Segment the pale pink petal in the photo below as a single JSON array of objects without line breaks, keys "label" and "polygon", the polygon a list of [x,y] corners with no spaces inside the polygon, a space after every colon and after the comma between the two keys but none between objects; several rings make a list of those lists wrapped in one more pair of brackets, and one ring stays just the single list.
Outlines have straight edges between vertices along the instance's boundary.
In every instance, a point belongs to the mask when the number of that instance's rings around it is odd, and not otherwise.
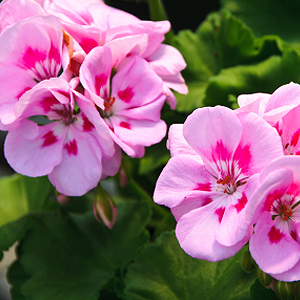
[{"label": "pale pink petal", "polygon": [[195,110],[191,115],[189,115],[183,126],[183,133],[184,137],[190,146],[201,156],[208,171],[218,177],[220,175],[216,165],[218,161],[223,162],[231,160],[234,152],[239,144],[242,134],[242,125],[241,123],[233,111],[228,108],[218,106],[213,108],[208,107]]},{"label": "pale pink petal", "polygon": [[112,58],[110,49],[104,46],[105,47],[97,47],[92,50],[86,57],[80,69],[80,81],[85,89],[89,91],[90,95],[93,95],[92,99],[100,108],[104,108],[103,104],[103,100],[109,96],[109,91],[110,83],[109,85],[111,71],[112,67]]},{"label": "pale pink petal", "polygon": [[149,66],[145,60],[136,56],[135,58],[122,68],[112,79],[111,96],[117,98],[113,106],[113,112],[117,112],[122,110],[144,105],[149,103],[157,99],[162,93],[163,89],[163,85],[161,80]]},{"label": "pale pink petal", "polygon": [[[150,146],[156,143],[160,142],[166,133],[166,125],[164,121],[160,120],[156,122],[149,121],[145,120],[138,120],[128,119],[116,116],[111,116],[110,120],[114,130],[115,135],[126,144],[136,146],[136,145],[145,146]],[[118,145],[121,147],[122,149],[122,145]]]},{"label": "pale pink petal", "polygon": [[243,94],[238,96],[237,100],[240,107],[235,111],[239,113],[242,112],[253,112],[257,114],[262,116],[263,115],[265,111],[266,105],[271,95],[272,94],[262,93],[256,93],[252,94]]},{"label": "pale pink petal", "polygon": [[64,129],[60,129],[58,124],[53,123],[43,126],[38,126],[35,122],[24,120],[19,125],[18,129],[9,131],[4,145],[5,156],[8,162],[15,171],[23,175],[35,177],[49,174],[53,169],[56,166],[61,162],[62,158],[63,141],[66,133]]},{"label": "pale pink petal", "polygon": [[71,196],[80,196],[86,193],[97,185],[101,177],[102,171],[102,165],[101,161],[102,157],[102,152],[97,140],[94,136],[85,132],[81,132],[71,125],[68,130],[68,134],[67,138],[64,142],[62,154],[62,159],[60,164],[54,168],[52,172],[48,175],[49,179],[59,192]]},{"label": "pale pink petal", "polygon": [[165,87],[171,88],[172,89],[182,94],[187,94],[188,92],[188,88],[186,84],[184,79],[180,73],[178,73],[174,75],[159,75],[163,81]]},{"label": "pale pink petal", "polygon": [[186,67],[186,64],[180,52],[175,48],[169,45],[161,44],[155,51],[154,53],[147,57],[147,61],[148,61],[150,65],[158,75],[176,75]]},{"label": "pale pink petal", "polygon": [[279,228],[275,225],[278,222],[273,221],[270,212],[264,212],[258,220],[255,227],[255,232],[250,240],[249,249],[253,258],[260,268],[263,271],[267,273],[278,274],[289,270],[294,267],[299,260],[300,256],[300,244],[294,240],[285,228]]},{"label": "pale pink petal", "polygon": [[270,125],[257,115],[253,113],[243,113],[237,115],[243,126],[243,131],[240,143],[234,155],[234,161],[236,161],[242,173],[249,176],[261,171],[265,166],[277,157],[283,156],[283,152],[281,140],[275,128],[271,127]]},{"label": "pale pink petal", "polygon": [[264,117],[264,119],[273,125],[277,123],[282,117],[292,109],[300,104],[300,85],[292,82],[282,86],[277,89],[271,96],[266,106]]},{"label": "pale pink petal", "polygon": [[109,158],[102,157],[102,172],[101,179],[105,179],[108,176],[113,176],[117,173],[119,169],[121,164],[122,152],[120,147],[115,144],[115,151],[113,157]]},{"label": "pale pink petal", "polygon": [[[214,179],[206,170],[202,164],[198,160],[194,158],[196,156],[186,155],[178,155],[171,158],[160,175],[157,181],[154,193],[154,200],[156,203],[165,205],[171,208],[173,208],[181,203],[188,195],[199,196],[204,195],[204,198],[207,198],[212,190],[212,182]],[[200,201],[203,205],[203,197]]]},{"label": "pale pink petal", "polygon": [[0,7],[0,32],[4,30],[6,27],[11,25],[17,22],[17,21],[25,19],[30,17],[32,16],[45,14],[44,13],[41,7],[41,6],[34,1],[30,0],[9,0],[5,1],[5,0],[1,2]]},{"label": "pale pink petal", "polygon": [[227,247],[219,244],[215,238],[215,231],[219,229],[220,223],[219,221],[220,217],[217,212],[219,208],[216,203],[213,202],[201,208],[195,209],[184,215],[179,220],[175,232],[180,245],[185,252],[191,256],[199,259],[203,259],[211,261],[217,261],[231,257],[243,247],[247,240],[247,239],[241,241],[231,247]]},{"label": "pale pink petal", "polygon": [[186,154],[195,156],[195,159],[200,159],[198,160],[202,161],[201,158],[198,153],[195,152],[186,141],[183,136],[183,125],[181,124],[174,124],[170,126],[169,131],[168,148],[172,157],[176,155]]}]

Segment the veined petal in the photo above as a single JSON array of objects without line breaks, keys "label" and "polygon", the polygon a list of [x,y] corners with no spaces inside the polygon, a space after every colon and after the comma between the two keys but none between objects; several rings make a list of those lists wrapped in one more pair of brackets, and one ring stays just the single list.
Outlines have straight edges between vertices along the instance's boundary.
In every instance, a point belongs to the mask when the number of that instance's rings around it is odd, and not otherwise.
[{"label": "veined petal", "polygon": [[212,189],[211,180],[214,178],[209,174],[201,163],[191,155],[176,155],[170,159],[157,180],[156,187],[154,193],[154,200],[156,203],[165,205],[171,208],[173,208],[178,205],[188,196],[194,193],[199,195],[199,199],[202,192],[205,192],[205,197]]},{"label": "veined petal", "polygon": [[[264,212],[257,221],[255,228],[255,232],[250,240],[249,247],[250,252],[253,258],[261,269],[266,273],[279,274],[287,271],[294,267],[298,262],[300,258],[300,244],[294,240],[289,233],[287,228],[286,229],[278,227],[278,220],[276,223],[276,219],[273,221],[269,212]],[[287,222],[285,222],[287,227],[288,226]]]},{"label": "veined petal", "polygon": [[183,133],[184,137],[190,146],[201,156],[208,171],[218,177],[220,172],[220,164],[230,161],[240,141],[242,134],[242,125],[233,111],[224,107],[217,106],[213,108],[207,107],[195,110],[186,120],[183,126]]}]

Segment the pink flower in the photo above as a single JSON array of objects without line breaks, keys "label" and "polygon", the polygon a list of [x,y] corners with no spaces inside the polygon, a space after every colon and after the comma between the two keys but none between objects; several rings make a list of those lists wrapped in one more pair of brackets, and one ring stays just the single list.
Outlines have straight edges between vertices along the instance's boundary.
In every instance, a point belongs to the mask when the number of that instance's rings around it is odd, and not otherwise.
[{"label": "pink flower", "polygon": [[[5,143],[5,155],[9,164],[19,173],[32,177],[48,175],[49,179],[59,192],[71,196],[78,196],[83,194],[95,187],[101,178],[108,175],[114,175],[119,168],[121,155],[120,151],[115,149],[113,141],[110,137],[109,130],[101,118],[94,105],[82,95],[74,90],[79,81],[75,77],[70,83],[58,78],[53,78],[49,80],[44,80],[22,96],[15,106],[16,115],[18,121],[14,129],[9,131]],[[75,108],[75,98],[79,108]]]},{"label": "pink flower", "polygon": [[259,176],[260,186],[251,197],[246,213],[250,223],[256,222],[253,235],[250,240],[249,249],[253,258],[256,262],[261,270],[275,278],[282,281],[293,281],[300,280],[300,207],[298,206],[300,193],[300,157],[294,156],[285,156],[274,161],[263,170]]},{"label": "pink flower", "polygon": [[[227,258],[235,254],[248,240],[252,232],[252,226],[245,220],[245,212],[250,196],[257,187],[257,174],[272,160],[283,155],[280,139],[275,129],[254,113],[246,113],[236,115],[234,111],[224,107],[198,109],[191,114],[183,125],[183,130],[177,125],[175,129],[171,126],[169,141],[172,157],[162,172],[157,182],[154,197],[154,202],[170,207],[178,223],[176,227],[176,235],[182,248],[190,255],[196,258],[215,261]],[[179,135],[183,132],[183,138]]]},{"label": "pink flower", "polygon": [[1,46],[0,53],[0,86],[1,90],[0,97],[0,122],[2,129],[6,129],[5,125],[9,125],[15,121],[14,107],[20,97],[38,83],[46,79],[59,76],[63,65],[63,39],[61,27],[58,19],[52,16],[36,16],[16,23],[12,26],[5,29],[0,36],[0,42]]},{"label": "pink flower", "polygon": [[99,111],[101,115],[110,129],[111,135],[115,142],[129,155],[133,157],[140,157],[144,155],[144,147],[157,143],[165,136],[166,128],[165,124],[160,118],[160,112],[166,96],[162,93],[162,81],[141,57],[135,57],[129,62],[113,76],[110,85],[110,81],[112,68],[112,54],[108,47],[104,46],[94,48],[87,56],[82,65],[80,71],[80,79],[88,97],[99,107]]},{"label": "pink flower", "polygon": [[272,95],[260,93],[249,95],[242,95],[238,97],[238,101],[241,108],[237,109],[236,112],[251,111],[258,114],[274,127],[276,128],[280,136],[281,136],[283,148],[286,155],[300,154],[300,145],[299,141],[300,131],[300,123],[299,119],[300,107],[300,84],[291,83],[282,86],[275,91]]}]

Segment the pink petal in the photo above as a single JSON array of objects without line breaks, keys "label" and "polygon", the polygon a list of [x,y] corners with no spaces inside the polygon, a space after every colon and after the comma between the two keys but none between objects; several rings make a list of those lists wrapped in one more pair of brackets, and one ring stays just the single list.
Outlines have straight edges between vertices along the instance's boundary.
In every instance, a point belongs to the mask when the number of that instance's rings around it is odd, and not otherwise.
[{"label": "pink petal", "polygon": [[[171,158],[160,175],[157,181],[154,193],[154,200],[156,203],[165,205],[171,208],[173,208],[181,203],[187,196],[192,195],[199,196],[203,195],[206,197],[211,195],[211,181],[215,179],[209,174],[201,163],[191,155],[178,155]],[[204,199],[200,199],[201,204]]]},{"label": "pink petal", "polygon": [[242,112],[253,112],[257,114],[262,116],[264,114],[267,103],[271,95],[266,93],[253,93],[255,94],[251,94],[239,95],[237,99],[240,108],[235,111],[239,113]]},{"label": "pink petal", "polygon": [[127,109],[142,106],[154,101],[160,96],[162,95],[163,87],[161,80],[148,65],[146,61],[138,57],[135,57],[120,70],[112,79],[111,96],[117,98],[113,106],[113,112],[116,112]]},{"label": "pink petal", "polygon": [[217,261],[231,257],[243,247],[247,239],[241,241],[231,247],[227,247],[219,244],[215,238],[215,233],[218,229],[220,225],[218,213],[215,213],[218,207],[214,202],[201,208],[195,209],[184,215],[179,220],[175,232],[180,245],[185,252],[191,256],[199,259],[203,259],[211,261]]},{"label": "pink petal", "polygon": [[73,137],[64,142],[64,146],[61,163],[53,169],[53,170],[48,176],[51,182],[60,193],[71,196],[80,196],[86,193],[97,185],[101,177],[102,171],[102,165],[101,161],[102,157],[102,152],[97,141],[93,135],[88,133],[76,130],[75,126],[69,126],[69,131],[68,135]]},{"label": "pink petal", "polygon": [[208,171],[217,176],[219,176],[219,171],[216,166],[217,161],[228,161],[232,159],[233,154],[239,143],[242,135],[242,125],[233,111],[224,107],[219,106],[212,108],[208,107],[195,110],[186,120],[183,126],[183,136],[191,147],[201,156]]},{"label": "pink petal", "polygon": [[8,162],[15,171],[21,174],[34,177],[47,175],[62,161],[62,149],[65,132],[61,132],[58,136],[56,130],[57,123],[53,123],[43,126],[39,126],[31,121],[23,120],[17,129],[9,131],[5,143],[5,156]]},{"label": "pink petal", "polygon": [[255,232],[250,240],[249,249],[253,258],[261,269],[262,270],[267,273],[278,274],[289,270],[294,267],[299,260],[300,256],[300,245],[291,237],[289,233],[278,228],[275,221],[273,221],[269,212],[264,212],[258,220],[255,227]]},{"label": "pink petal", "polygon": [[169,131],[168,148],[170,151],[172,157],[176,155],[186,154],[190,155],[194,155],[197,160],[198,158],[201,162],[201,158],[198,153],[195,152],[186,141],[183,136],[183,125],[181,124],[174,124],[170,126]]},{"label": "pink petal", "polygon": [[85,89],[87,89],[92,97],[92,99],[100,108],[104,108],[103,103],[103,99],[109,96],[109,83],[112,66],[112,58],[111,53],[109,48],[105,47],[96,47],[87,55],[80,69],[79,77],[81,82]]},{"label": "pink petal", "polygon": [[276,130],[256,114],[252,113],[243,113],[237,115],[242,124],[243,130],[241,140],[234,155],[234,159],[237,163],[243,174],[250,175],[260,172],[266,165],[276,158],[284,155],[283,154],[281,140]]}]

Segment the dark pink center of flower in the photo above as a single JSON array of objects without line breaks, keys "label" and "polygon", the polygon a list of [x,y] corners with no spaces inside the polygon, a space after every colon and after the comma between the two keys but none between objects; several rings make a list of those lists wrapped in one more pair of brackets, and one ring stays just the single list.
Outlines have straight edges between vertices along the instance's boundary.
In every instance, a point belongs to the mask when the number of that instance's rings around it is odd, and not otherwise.
[{"label": "dark pink center of flower", "polygon": [[125,90],[121,91],[118,92],[118,97],[123,101],[127,103],[129,103],[132,98],[133,98],[134,94],[132,90],[133,89],[129,87],[128,86]]},{"label": "dark pink center of flower", "polygon": [[94,125],[89,121],[85,115],[83,115],[83,130],[87,132],[87,131],[91,131],[94,127]]},{"label": "dark pink center of flower", "polygon": [[[102,87],[106,85],[108,78],[109,77],[105,74],[100,74],[95,77],[95,89],[98,96],[100,96],[100,91]],[[106,97],[106,95],[101,95],[102,97]]]},{"label": "dark pink center of flower", "polygon": [[207,191],[211,191],[211,187],[210,183],[199,183],[198,182],[197,187],[196,186],[193,190]]},{"label": "dark pink center of flower", "polygon": [[282,239],[283,235],[283,233],[281,233],[278,229],[273,226],[272,227],[268,234],[270,242],[273,243],[277,243]]}]

